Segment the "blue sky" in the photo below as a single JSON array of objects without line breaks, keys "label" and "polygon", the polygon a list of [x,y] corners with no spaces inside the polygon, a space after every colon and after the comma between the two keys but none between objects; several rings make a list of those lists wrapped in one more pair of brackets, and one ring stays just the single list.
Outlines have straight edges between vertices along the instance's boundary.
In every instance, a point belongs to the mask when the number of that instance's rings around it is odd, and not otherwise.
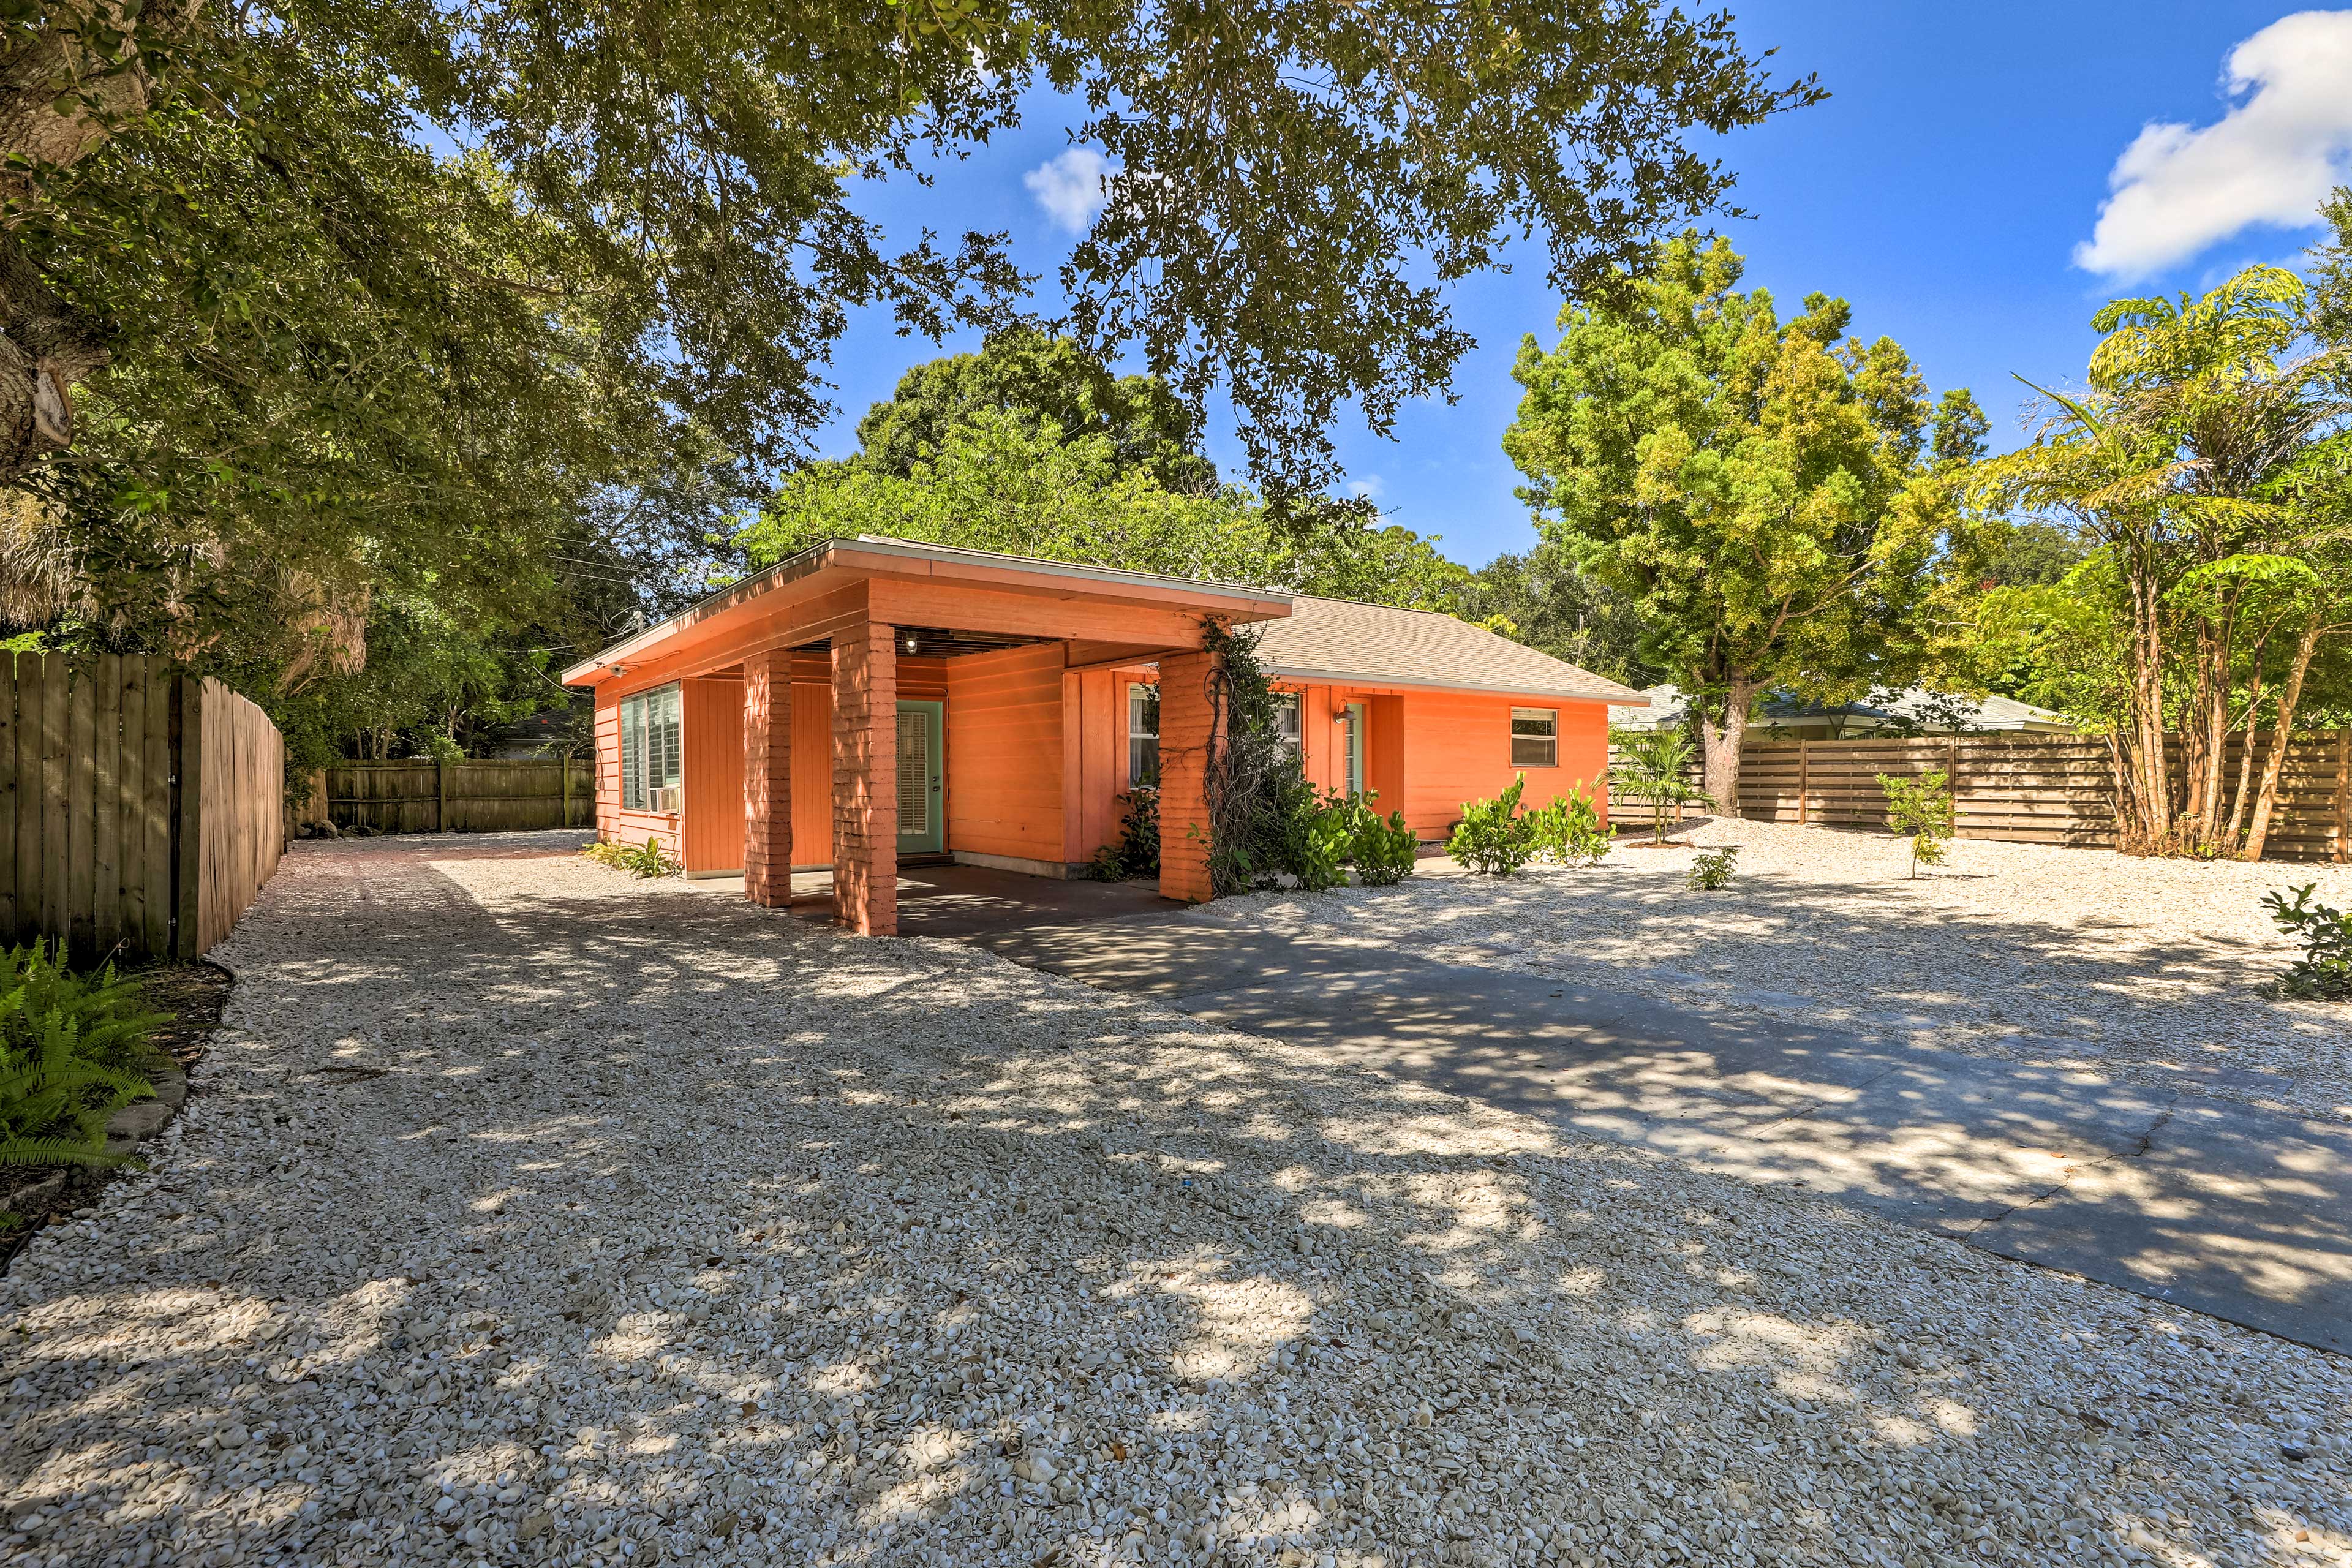
[{"label": "blue sky", "polygon": [[[1853,300],[1857,332],[1895,337],[1913,353],[1932,387],[1971,386],[1994,419],[1996,442],[2015,442],[2023,393],[2011,375],[2077,377],[2093,342],[2087,318],[2114,294],[2205,287],[2247,261],[2294,261],[2316,230],[2287,226],[2330,181],[2352,181],[2352,11],[2299,12],[2281,5],[2169,0],[1948,5],[1845,0],[1774,0],[1736,7],[1739,34],[1789,71],[1819,73],[1831,100],[1723,141],[1718,153],[1740,178],[1734,199],[1755,216],[1719,226],[1749,259],[1748,281],[1791,303],[1816,288]],[[1549,342],[1559,301],[1543,284],[1540,255],[1527,254],[1514,276],[1479,278],[1460,288],[1454,307],[1480,346],[1458,367],[1455,404],[1425,403],[1405,412],[1392,442],[1344,425],[1335,434],[1350,473],[1397,522],[1444,538],[1444,550],[1472,565],[1534,541],[1498,439],[1517,404],[1508,368],[1524,332]],[[862,205],[896,230],[1007,228],[1024,268],[1050,274],[1073,242],[1030,176],[1069,150],[1055,105],[1043,101],[1029,125],[975,154],[926,192],[908,183],[869,193]],[[843,415],[818,443],[828,456],[855,449],[854,421],[911,363],[943,351],[867,316],[840,346],[832,373]],[[1214,428],[1210,451],[1230,472],[1242,468],[1229,428]]]}]

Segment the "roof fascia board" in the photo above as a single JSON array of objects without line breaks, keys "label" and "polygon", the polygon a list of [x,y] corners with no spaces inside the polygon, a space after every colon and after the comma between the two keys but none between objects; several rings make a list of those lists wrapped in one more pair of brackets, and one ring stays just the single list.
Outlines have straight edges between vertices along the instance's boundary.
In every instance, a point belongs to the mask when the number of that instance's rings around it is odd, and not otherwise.
[{"label": "roof fascia board", "polygon": [[1602,702],[1619,706],[1643,706],[1639,693],[1623,690],[1605,691],[1537,689],[1522,686],[1465,682],[1458,679],[1425,678],[1312,668],[1292,666],[1268,666],[1265,672],[1275,679],[1311,684],[1347,686],[1360,689],[1389,688],[1470,691],[1485,694]]}]

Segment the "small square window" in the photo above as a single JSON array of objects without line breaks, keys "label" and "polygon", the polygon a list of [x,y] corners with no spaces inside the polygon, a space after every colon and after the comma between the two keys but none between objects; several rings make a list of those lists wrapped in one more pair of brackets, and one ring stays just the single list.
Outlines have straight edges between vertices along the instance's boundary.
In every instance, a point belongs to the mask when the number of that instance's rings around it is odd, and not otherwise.
[{"label": "small square window", "polygon": [[1160,695],[1156,686],[1138,683],[1128,687],[1128,782],[1130,788],[1158,784],[1160,766]]},{"label": "small square window", "polygon": [[1517,768],[1549,768],[1558,766],[1558,710],[1514,708],[1511,711],[1511,765]]},{"label": "small square window", "polygon": [[1293,754],[1297,754],[1301,749],[1303,731],[1302,710],[1303,701],[1301,694],[1297,692],[1276,693],[1275,729],[1276,737]]}]

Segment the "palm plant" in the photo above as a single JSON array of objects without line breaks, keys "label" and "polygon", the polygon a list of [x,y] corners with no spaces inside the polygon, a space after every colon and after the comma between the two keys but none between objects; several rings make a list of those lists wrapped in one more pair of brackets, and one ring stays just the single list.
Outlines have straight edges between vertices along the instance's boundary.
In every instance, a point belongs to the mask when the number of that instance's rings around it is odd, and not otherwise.
[{"label": "palm plant", "polygon": [[1689,804],[1715,805],[1713,798],[1687,777],[1697,754],[1686,731],[1678,726],[1622,732],[1617,739],[1609,775],[1611,788],[1622,797],[1649,805],[1653,817],[1653,844],[1665,842],[1669,812]]},{"label": "palm plant", "polygon": [[[2249,268],[2201,298],[2117,300],[2093,319],[2104,338],[2092,357],[2088,390],[2072,395],[2036,386],[2055,412],[2030,447],[1977,467],[1970,489],[1979,503],[2063,517],[2107,556],[2122,603],[2123,683],[2108,735],[2118,784],[2121,847],[2144,853],[2221,853],[2242,813],[2228,810],[2223,757],[2231,731],[2242,722],[2251,733],[2261,692],[2245,700],[2231,673],[2281,628],[2285,580],[2303,574],[2296,560],[2326,535],[2306,477],[2335,446],[2349,405],[2337,392],[2344,350],[2295,353],[2309,332],[2308,296],[2303,279],[2279,268]],[[2181,732],[2180,784],[2176,790],[2167,734],[2177,724]]]}]

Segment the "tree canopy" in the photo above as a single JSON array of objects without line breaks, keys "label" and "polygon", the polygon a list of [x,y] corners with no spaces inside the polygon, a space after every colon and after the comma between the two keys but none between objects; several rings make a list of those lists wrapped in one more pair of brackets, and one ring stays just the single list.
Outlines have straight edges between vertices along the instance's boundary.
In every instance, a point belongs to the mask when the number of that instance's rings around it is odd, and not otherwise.
[{"label": "tree canopy", "polygon": [[1051,424],[1065,440],[1103,437],[1119,472],[1146,471],[1166,490],[1187,494],[1213,493],[1219,483],[1214,465],[1200,452],[1200,422],[1159,377],[1140,373],[1119,377],[1070,338],[1050,336],[1033,328],[1017,328],[992,337],[980,352],[927,360],[904,373],[891,398],[874,405],[856,426],[864,466],[904,478],[941,455],[953,430],[980,423],[990,414],[1007,416],[1033,431]]},{"label": "tree canopy", "polygon": [[762,565],[829,539],[873,534],[1118,568],[1252,584],[1412,607],[1453,611],[1470,573],[1403,528],[1296,528],[1271,515],[1258,497],[1235,485],[1196,495],[1168,490],[1149,468],[1125,465],[1115,440],[1100,432],[1066,439],[1058,425],[1021,412],[987,409],[948,428],[940,452],[902,475],[856,458],[810,465],[791,476],[737,538],[752,564]]},{"label": "tree canopy", "polygon": [[1032,310],[1004,234],[886,234],[859,209],[862,181],[930,174],[1044,105],[1075,105],[1069,135],[1109,157],[1105,202],[1063,271],[1066,318],[910,389],[871,450],[901,480],[944,453],[932,405],[1036,403],[987,379],[1059,354],[1056,329],[1098,359],[1131,354],[1157,377],[1150,393],[1108,374],[1045,416],[1179,495],[1212,498],[1216,483],[1194,440],[1213,389],[1230,395],[1261,491],[1310,521],[1336,470],[1326,429],[1347,408],[1384,432],[1407,400],[1439,394],[1467,342],[1446,294],[1523,232],[1538,236],[1561,289],[1605,286],[1657,226],[1724,205],[1730,177],[1696,142],[1816,96],[1811,81],[1773,81],[1719,16],[1590,0],[1466,8],[1382,0],[1188,6],[931,0],[614,7],[570,0],[272,0],[232,8],[182,0],[0,2],[0,599],[63,641],[173,650],[277,702],[363,659],[369,619],[425,596],[488,645],[587,643],[698,587],[735,515],[799,462],[830,410],[824,364],[856,310],[877,308],[910,333],[1017,328]]},{"label": "tree canopy", "polygon": [[1647,628],[1633,599],[1578,567],[1570,550],[1557,542],[1543,541],[1524,553],[1502,552],[1470,576],[1462,587],[1454,613],[1521,643],[1636,689],[1659,682],[1665,671],[1649,662],[1642,650]]},{"label": "tree canopy", "polygon": [[1956,572],[1974,565],[1974,534],[1956,500],[1952,478],[1982,439],[1983,417],[1963,394],[1934,405],[1908,357],[1892,340],[1849,337],[1850,307],[1818,292],[1785,322],[1765,290],[1738,291],[1743,263],[1727,244],[1687,235],[1664,245],[1651,268],[1612,299],[1564,310],[1560,342],[1548,353],[1528,338],[1513,374],[1527,390],[1503,445],[1523,473],[1539,531],[1606,586],[1631,600],[1643,627],[1638,653],[1693,694],[1702,726],[1708,794],[1736,799],[1739,742],[1751,700],[1765,688],[1786,688],[1832,701],[1879,685],[1904,685],[1932,654]]}]

